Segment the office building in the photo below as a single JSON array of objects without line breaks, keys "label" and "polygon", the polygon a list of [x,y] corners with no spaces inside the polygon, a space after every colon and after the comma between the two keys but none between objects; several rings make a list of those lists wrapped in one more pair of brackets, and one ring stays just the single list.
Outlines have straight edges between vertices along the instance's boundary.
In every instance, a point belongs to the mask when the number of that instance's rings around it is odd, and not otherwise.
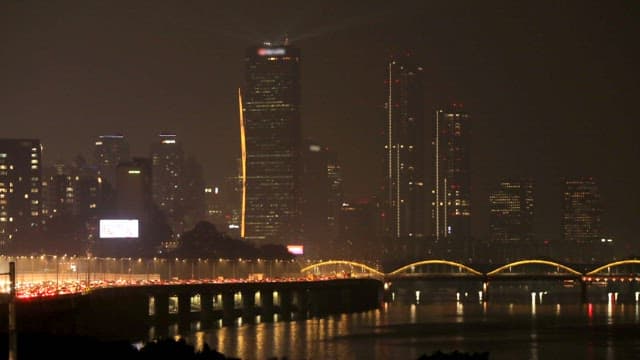
[{"label": "office building", "polygon": [[243,182],[243,221],[241,221],[241,235],[246,239],[259,245],[266,243],[292,244],[298,242],[300,235],[299,213],[300,209],[301,136],[300,111],[300,49],[286,45],[272,45],[267,43],[262,46],[252,47],[247,50],[245,60],[246,70],[245,84],[240,95]]},{"label": "office building", "polygon": [[312,141],[306,141],[303,153],[303,171],[301,184],[303,203],[302,201],[301,220],[303,234],[301,243],[304,247],[305,257],[313,259],[320,259],[324,257],[324,251],[329,244],[329,226],[330,184],[328,174],[328,160],[326,148]]},{"label": "office building", "polygon": [[395,252],[405,250],[409,244],[424,241],[426,216],[425,211],[426,196],[424,191],[425,181],[425,122],[422,68],[413,64],[407,59],[399,59],[388,62],[385,83],[386,90],[384,138],[384,177],[381,213],[383,235],[388,241],[390,250]]},{"label": "office building", "polygon": [[325,258],[331,258],[334,254],[329,250],[335,248],[335,244],[337,244],[339,235],[339,222],[341,210],[344,198],[343,191],[343,178],[342,169],[337,154],[331,150],[327,150],[327,175],[329,183],[328,204],[328,215],[327,219],[328,233],[327,241],[325,250],[319,254]]},{"label": "office building", "polygon": [[123,219],[144,219],[147,215],[152,204],[151,195],[151,186],[152,182],[151,171],[151,163],[150,159],[144,158],[134,158],[128,162],[120,162],[117,167],[116,178],[116,208],[115,217]]},{"label": "office building", "polygon": [[165,215],[174,233],[183,230],[180,225],[183,221],[185,204],[183,184],[184,180],[184,153],[182,147],[175,134],[162,133],[158,135],[158,140],[151,145],[152,187],[152,198],[155,204]]},{"label": "office building", "polygon": [[114,188],[115,188],[116,178],[116,171],[117,167],[120,162],[128,162],[130,159],[130,150],[128,142],[122,134],[115,134],[113,135],[102,135],[95,141],[94,158],[98,173],[100,177]]},{"label": "office building", "polygon": [[489,243],[493,256],[499,258],[498,261],[511,261],[515,259],[530,256],[534,252],[533,233],[534,199],[534,185],[532,180],[525,179],[521,180],[502,180],[489,196]]},{"label": "office building", "polygon": [[595,245],[597,241],[601,241],[601,232],[600,225],[601,221],[602,207],[598,185],[592,177],[583,178],[567,179],[564,182],[563,201],[563,216],[562,220],[563,236],[563,244],[567,250],[564,254],[568,257],[578,261],[589,261],[595,254],[592,253]]},{"label": "office building", "polygon": [[472,256],[471,229],[471,193],[470,170],[470,152],[471,130],[470,117],[461,104],[452,104],[445,108],[437,110],[435,114],[435,124],[432,143],[434,158],[434,183],[432,207],[432,229],[434,242],[433,246],[443,255],[451,258],[464,259]]},{"label": "office building", "polygon": [[42,223],[42,151],[39,139],[0,139],[0,249],[6,249],[11,246],[18,250],[21,244],[13,244],[17,242],[30,241],[30,234],[38,230]]}]

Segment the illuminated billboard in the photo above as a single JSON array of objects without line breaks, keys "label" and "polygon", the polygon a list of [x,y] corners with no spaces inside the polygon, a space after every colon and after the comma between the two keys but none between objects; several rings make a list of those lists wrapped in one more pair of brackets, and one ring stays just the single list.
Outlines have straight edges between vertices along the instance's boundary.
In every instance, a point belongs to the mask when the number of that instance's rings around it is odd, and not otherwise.
[{"label": "illuminated billboard", "polygon": [[285,55],[286,53],[286,49],[284,48],[261,48],[256,52],[261,56],[268,56],[281,55]]},{"label": "illuminated billboard", "polygon": [[99,222],[99,234],[100,238],[139,238],[139,220],[135,219],[101,219]]},{"label": "illuminated billboard", "polygon": [[304,251],[303,250],[303,245],[287,245],[287,248],[288,252],[294,255],[303,255]]}]

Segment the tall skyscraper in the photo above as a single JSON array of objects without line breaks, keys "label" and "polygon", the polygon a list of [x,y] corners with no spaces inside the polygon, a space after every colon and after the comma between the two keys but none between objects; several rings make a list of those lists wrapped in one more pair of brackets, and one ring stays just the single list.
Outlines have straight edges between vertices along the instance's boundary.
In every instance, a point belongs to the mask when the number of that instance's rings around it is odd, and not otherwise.
[{"label": "tall skyscraper", "polygon": [[499,257],[510,260],[525,256],[530,256],[533,249],[534,185],[532,180],[525,179],[521,180],[509,180],[501,181],[497,187],[489,194],[489,242],[492,253]]},{"label": "tall skyscraper", "polygon": [[338,241],[340,227],[339,222],[341,210],[344,198],[343,193],[343,178],[341,166],[336,153],[328,150],[327,153],[327,175],[329,183],[328,214],[327,222],[328,230],[327,248],[320,254],[325,258],[329,258],[336,257],[337,253],[333,250]]},{"label": "tall skyscraper", "polygon": [[470,221],[471,215],[470,152],[471,131],[470,116],[463,108],[461,104],[452,104],[444,109],[437,110],[435,114],[435,125],[433,142],[435,187],[432,191],[433,196],[432,207],[432,228],[435,246],[446,251],[448,255],[457,258],[465,258],[470,255],[471,247]]},{"label": "tall skyscraper", "polygon": [[115,189],[116,175],[116,168],[120,162],[126,162],[130,160],[130,150],[128,142],[122,134],[115,134],[113,135],[101,135],[95,142],[95,150],[94,154],[95,160],[98,170],[98,175],[107,182]]},{"label": "tall skyscraper", "polygon": [[183,230],[180,225],[182,223],[184,214],[184,193],[183,189],[184,171],[184,155],[182,147],[175,134],[161,133],[158,140],[151,145],[152,179],[152,197],[154,202],[165,215],[174,232],[177,233]]},{"label": "tall skyscraper", "polygon": [[384,175],[382,203],[382,229],[385,237],[391,241],[391,247],[395,248],[402,242],[422,241],[425,235],[425,205],[426,199],[424,190],[425,174],[425,122],[422,68],[412,64],[406,59],[390,61],[387,65],[387,72],[385,82],[386,90],[384,140]]},{"label": "tall skyscraper", "polygon": [[247,50],[245,59],[246,71],[245,83],[241,96],[241,138],[243,142],[244,194],[244,217],[242,233],[245,239],[261,244],[269,242],[284,244],[297,242],[300,234],[299,220],[300,202],[300,191],[299,187],[301,167],[300,159],[301,149],[300,100],[300,49],[286,45],[278,46],[267,43],[262,46],[252,47]]},{"label": "tall skyscraper", "polygon": [[588,261],[594,254],[591,253],[594,244],[600,240],[601,234],[600,227],[602,207],[598,185],[592,177],[587,178],[567,179],[564,182],[563,201],[563,217],[562,221],[564,245],[572,251],[567,251],[567,255],[579,261]]},{"label": "tall skyscraper", "polygon": [[5,249],[15,241],[29,241],[29,233],[39,228],[42,221],[42,197],[41,192],[42,175],[41,146],[39,140],[31,139],[0,139],[0,247]]},{"label": "tall skyscraper", "polygon": [[330,202],[329,197],[330,186],[328,174],[328,160],[326,148],[314,142],[306,141],[302,157],[304,167],[301,183],[303,201],[301,213],[301,221],[303,229],[303,239],[304,251],[307,258],[318,259],[323,258],[324,249],[329,245],[329,228],[328,223]]}]

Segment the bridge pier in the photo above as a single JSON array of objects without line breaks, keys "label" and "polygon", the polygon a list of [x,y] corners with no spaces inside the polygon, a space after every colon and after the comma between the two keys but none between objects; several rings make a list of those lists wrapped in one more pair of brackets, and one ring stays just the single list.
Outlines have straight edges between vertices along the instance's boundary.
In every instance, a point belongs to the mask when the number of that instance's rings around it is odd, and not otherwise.
[{"label": "bridge pier", "polygon": [[210,328],[213,323],[213,315],[214,297],[211,292],[205,292],[200,294],[201,298],[201,310],[200,319],[204,328]]},{"label": "bridge pier", "polygon": [[281,303],[280,308],[281,309],[280,313],[281,319],[287,321],[291,320],[292,304],[293,300],[293,296],[292,291],[287,289],[280,292],[280,299]]},{"label": "bridge pier", "polygon": [[178,321],[178,330],[182,333],[187,331],[190,329],[191,313],[191,293],[183,293],[178,295],[178,311],[177,315]]},{"label": "bridge pier", "polygon": [[294,304],[296,309],[296,320],[301,319],[307,319],[309,310],[309,289],[302,289],[295,292]]},{"label": "bridge pier", "polygon": [[234,292],[227,291],[222,293],[222,308],[223,312],[222,321],[224,326],[228,326],[233,324],[235,319],[235,311],[234,296]]},{"label": "bridge pier", "polygon": [[261,320],[264,322],[272,322],[274,317],[274,303],[273,294],[274,290],[272,288],[268,288],[261,292]]},{"label": "bridge pier", "polygon": [[256,291],[247,290],[242,292],[241,291],[242,297],[242,316],[243,322],[251,323],[255,322],[256,311],[255,302],[255,297]]},{"label": "bridge pier", "polygon": [[167,326],[168,324],[169,306],[169,302],[168,295],[164,294],[154,294],[155,308],[155,317],[158,324],[162,326]]},{"label": "bridge pier", "polygon": [[581,279],[580,278],[579,284],[580,282],[580,293],[581,303],[586,304],[589,302],[588,293],[588,284],[585,280]]}]

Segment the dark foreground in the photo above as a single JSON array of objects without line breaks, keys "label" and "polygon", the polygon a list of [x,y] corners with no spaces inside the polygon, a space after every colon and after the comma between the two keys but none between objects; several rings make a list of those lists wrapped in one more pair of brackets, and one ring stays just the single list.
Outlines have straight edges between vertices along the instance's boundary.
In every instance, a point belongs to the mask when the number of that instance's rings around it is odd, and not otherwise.
[{"label": "dark foreground", "polygon": [[[58,336],[46,334],[19,334],[17,357],[21,359],[48,359],[56,358],[72,359],[123,360],[136,359],[149,360],[153,359],[210,360],[241,359],[226,356],[205,344],[202,350],[198,351],[182,338],[178,340],[170,339],[163,339],[148,343],[139,349],[127,341],[101,341],[90,337],[68,336]],[[458,352],[444,353],[438,351],[430,355],[424,354],[417,359],[420,360],[489,360],[489,353],[462,353]],[[0,360],[8,359],[7,335],[1,337],[0,350]],[[278,358],[271,358],[265,360],[275,360]]]}]

